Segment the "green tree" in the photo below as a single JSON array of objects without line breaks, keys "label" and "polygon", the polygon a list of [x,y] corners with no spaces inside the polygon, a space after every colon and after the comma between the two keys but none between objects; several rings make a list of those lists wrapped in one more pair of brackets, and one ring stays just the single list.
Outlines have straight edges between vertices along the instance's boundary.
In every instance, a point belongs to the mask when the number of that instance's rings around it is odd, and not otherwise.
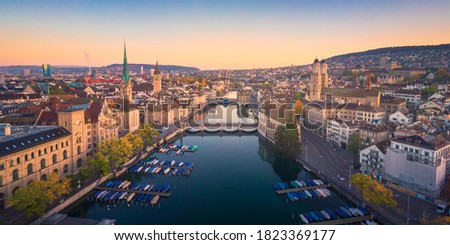
[{"label": "green tree", "polygon": [[132,153],[136,154],[137,153],[143,149],[143,141],[141,137],[137,134],[128,133],[123,137],[131,144],[132,148]]},{"label": "green tree", "polygon": [[351,176],[351,182],[355,189],[361,192],[363,197],[365,201],[368,201],[376,205],[381,205],[387,207],[395,207],[398,203],[393,199],[393,195],[392,191],[381,184],[377,181],[373,179],[369,176],[365,174],[358,173]]},{"label": "green tree", "polygon": [[112,167],[107,156],[100,152],[95,152],[93,156],[87,158],[87,167],[86,165],[84,169],[80,170],[86,172],[82,174],[89,178],[93,178],[91,177],[98,171],[100,172],[102,176],[105,176],[111,173],[111,167]]},{"label": "green tree", "polygon": [[53,204],[55,200],[68,193],[69,193],[70,189],[69,180],[65,178],[58,180],[58,173],[54,173],[49,176],[48,180],[43,181],[39,180],[35,180],[30,183],[27,187],[22,187],[17,190],[9,202],[13,207],[19,210],[24,211],[27,216],[30,217],[34,215],[42,216],[49,205]]},{"label": "green tree", "polygon": [[144,146],[148,146],[154,144],[159,134],[159,132],[153,128],[152,127],[150,124],[143,124],[138,132],[139,135],[142,139]]},{"label": "green tree", "polygon": [[275,137],[275,145],[277,149],[277,150],[286,155],[286,156],[291,158],[296,156],[295,155],[299,152],[300,147],[300,143],[298,127],[292,128],[290,128],[286,126],[279,126],[276,128]]},{"label": "green tree", "polygon": [[446,69],[441,69],[437,70],[434,74],[434,79],[433,79],[434,81],[444,83],[442,82],[447,82],[449,77],[448,72]]},{"label": "green tree", "polygon": [[353,153],[356,154],[358,153],[362,140],[359,133],[354,133],[350,135],[348,141],[347,149]]},{"label": "green tree", "polygon": [[50,89],[49,91],[49,95],[65,95],[67,94],[62,88],[58,87],[54,89]]},{"label": "green tree", "polygon": [[433,84],[434,85],[432,85],[428,87],[423,90],[424,94],[428,95],[428,96],[432,95],[438,91],[438,87],[437,86]]},{"label": "green tree", "polygon": [[294,95],[294,100],[298,100],[303,98],[303,93],[301,92],[296,92]]}]

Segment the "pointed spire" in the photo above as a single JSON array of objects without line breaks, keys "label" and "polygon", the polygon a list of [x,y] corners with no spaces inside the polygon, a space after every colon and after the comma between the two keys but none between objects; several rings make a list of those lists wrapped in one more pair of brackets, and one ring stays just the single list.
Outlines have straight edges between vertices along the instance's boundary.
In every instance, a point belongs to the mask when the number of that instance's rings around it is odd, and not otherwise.
[{"label": "pointed spire", "polygon": [[128,85],[130,78],[128,70],[127,56],[126,53],[126,44],[124,40],[124,52],[123,69],[123,80],[126,85]]},{"label": "pointed spire", "polygon": [[161,74],[161,72],[159,68],[158,61],[156,61],[156,64],[154,74]]}]

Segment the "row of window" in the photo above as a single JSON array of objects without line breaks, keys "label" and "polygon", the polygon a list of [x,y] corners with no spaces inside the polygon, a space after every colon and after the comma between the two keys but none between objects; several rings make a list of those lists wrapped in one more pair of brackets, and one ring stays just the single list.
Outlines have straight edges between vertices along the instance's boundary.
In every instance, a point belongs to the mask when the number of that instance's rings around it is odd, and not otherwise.
[{"label": "row of window", "polygon": [[[14,169],[12,172],[12,181],[15,181],[19,179],[19,173],[18,169]],[[33,170],[33,166],[30,162],[27,167],[27,175],[34,173]],[[69,169],[68,163],[63,166],[63,174],[64,174],[68,173]],[[41,169],[45,168],[46,167],[45,160],[46,159],[42,159],[41,162]],[[82,165],[82,159],[78,159],[77,163],[77,167],[80,168]],[[41,180],[46,180],[46,176],[45,174],[41,176]],[[2,178],[0,175],[0,186],[2,186]],[[58,172],[58,169],[56,169],[52,172]]]},{"label": "row of window", "polygon": [[[57,155],[55,154],[53,154],[52,159],[54,165],[57,161]],[[67,150],[64,150],[63,153],[63,158],[64,160],[68,158],[67,154]],[[21,164],[21,162],[20,157],[17,157],[16,161],[17,165]],[[9,164],[11,168],[12,167],[14,166],[14,161],[12,160],[10,160]],[[3,170],[4,170],[4,164],[2,163],[0,163],[0,171]],[[79,151],[80,153],[81,152],[81,148],[79,145]],[[25,157],[25,161],[28,161],[28,159],[29,158]],[[45,161],[45,159],[41,159],[41,164],[43,160]]]},{"label": "row of window", "polygon": [[[33,152],[32,151],[30,155],[26,154],[24,156],[24,161],[27,161],[35,158],[35,153]],[[38,151],[38,156],[42,156],[43,154],[47,154],[47,147],[43,149],[43,152],[40,148]],[[50,152],[52,152],[59,149],[59,144],[55,144],[55,146],[54,148],[52,144],[50,147]],[[18,157],[16,159],[16,164],[21,164],[21,159],[22,158]],[[14,166],[14,161],[12,160],[10,160],[10,167]],[[0,170],[3,170],[4,167],[3,164],[0,164]],[[69,143],[68,140],[66,140],[65,145],[67,147]],[[63,142],[60,143],[62,149],[64,146],[64,142]],[[64,151],[65,153],[63,154],[67,155],[66,150]]]}]

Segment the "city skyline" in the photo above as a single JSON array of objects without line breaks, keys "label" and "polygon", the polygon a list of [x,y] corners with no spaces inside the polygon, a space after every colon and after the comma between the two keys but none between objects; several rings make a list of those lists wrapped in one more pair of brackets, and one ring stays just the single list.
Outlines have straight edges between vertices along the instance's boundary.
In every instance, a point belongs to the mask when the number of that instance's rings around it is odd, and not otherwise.
[{"label": "city skyline", "polygon": [[3,2],[4,13],[0,17],[0,21],[4,35],[0,43],[2,47],[12,47],[3,50],[0,60],[0,65],[38,65],[45,63],[60,65],[102,66],[121,62],[123,39],[127,39],[129,63],[155,63],[157,59],[162,64],[193,66],[202,69],[240,69],[265,68],[307,64],[315,57],[324,58],[336,55],[384,47],[414,45],[434,45],[450,42],[450,34],[444,30],[450,23],[450,19],[445,12],[450,6],[450,1],[423,2],[419,1],[340,1],[286,1],[281,4],[271,1],[254,2],[248,1],[231,3],[220,1],[151,1],[93,1],[69,2],[47,1],[42,2],[22,1]]}]

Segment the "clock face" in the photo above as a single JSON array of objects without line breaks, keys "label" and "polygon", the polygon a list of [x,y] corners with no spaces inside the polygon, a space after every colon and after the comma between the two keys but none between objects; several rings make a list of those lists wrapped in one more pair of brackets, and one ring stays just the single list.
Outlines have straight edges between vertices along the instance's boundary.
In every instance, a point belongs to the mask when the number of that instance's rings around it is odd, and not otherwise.
[{"label": "clock face", "polygon": [[81,123],[81,121],[80,120],[76,120],[75,123],[78,127]]}]

